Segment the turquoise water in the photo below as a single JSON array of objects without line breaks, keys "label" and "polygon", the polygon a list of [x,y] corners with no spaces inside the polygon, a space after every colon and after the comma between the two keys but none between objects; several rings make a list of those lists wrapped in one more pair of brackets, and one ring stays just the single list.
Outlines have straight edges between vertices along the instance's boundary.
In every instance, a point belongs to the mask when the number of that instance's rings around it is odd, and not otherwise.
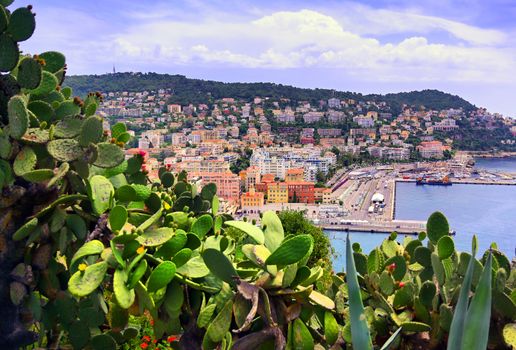
[{"label": "turquoise water", "polygon": [[[470,251],[472,234],[477,234],[481,253],[490,246],[491,242],[496,242],[499,248],[511,259],[515,257],[516,243],[516,186],[490,185],[477,185],[455,184],[451,186],[417,186],[413,183],[398,183],[396,196],[396,219],[426,220],[432,212],[437,210],[442,211],[448,218],[451,228],[456,231],[455,242],[458,251]],[[382,242],[388,235],[384,234],[361,232],[351,232],[350,236],[352,241],[360,243],[364,252],[368,253]],[[341,271],[345,265],[345,232],[327,231],[337,255],[334,261],[335,271]],[[403,235],[399,235],[398,240],[403,241]]]},{"label": "turquoise water", "polygon": [[516,172],[516,157],[512,157],[510,158],[475,158],[475,167],[481,169],[509,172]]}]

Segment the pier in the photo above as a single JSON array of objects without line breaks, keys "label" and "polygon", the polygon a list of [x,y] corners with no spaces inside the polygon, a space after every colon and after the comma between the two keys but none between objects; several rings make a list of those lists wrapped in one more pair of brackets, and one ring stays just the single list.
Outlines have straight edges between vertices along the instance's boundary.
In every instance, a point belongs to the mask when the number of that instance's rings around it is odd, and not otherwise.
[{"label": "pier", "polygon": [[396,232],[402,234],[412,234],[417,235],[422,231],[426,231],[426,221],[398,220],[391,220],[393,221],[381,222],[370,221],[362,222],[353,222],[329,224],[321,224],[317,226],[327,230],[358,232],[387,233]]}]

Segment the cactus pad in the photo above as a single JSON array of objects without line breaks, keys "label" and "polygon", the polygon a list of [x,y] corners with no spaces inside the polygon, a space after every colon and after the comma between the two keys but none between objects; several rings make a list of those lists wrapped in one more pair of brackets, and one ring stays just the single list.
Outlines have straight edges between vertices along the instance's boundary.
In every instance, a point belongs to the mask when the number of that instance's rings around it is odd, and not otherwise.
[{"label": "cactus pad", "polygon": [[49,169],[38,169],[28,172],[24,173],[22,176],[26,181],[33,182],[43,182],[51,179],[54,175],[54,174],[53,170]]},{"label": "cactus pad", "polygon": [[89,181],[88,191],[94,212],[99,215],[105,212],[109,208],[114,194],[114,190],[113,186],[109,180],[104,177],[99,175],[94,175]]},{"label": "cactus pad", "polygon": [[13,171],[17,176],[21,176],[26,173],[31,171],[35,168],[37,161],[37,157],[35,151],[30,147],[26,146],[17,155],[13,165]]},{"label": "cactus pad", "polygon": [[145,246],[151,247],[156,246],[163,244],[172,238],[174,234],[174,229],[166,227],[160,227],[162,228],[152,229],[145,232],[136,239],[139,243]]},{"label": "cactus pad", "polygon": [[58,80],[52,73],[45,71],[42,72],[42,77],[41,81],[39,85],[36,89],[32,90],[33,95],[46,95],[55,90],[58,84]]},{"label": "cactus pad", "polygon": [[449,236],[443,236],[438,240],[437,244],[437,248],[438,254],[440,259],[446,259],[448,258],[454,253],[455,249],[453,239]]},{"label": "cactus pad", "polygon": [[20,139],[24,135],[27,130],[29,122],[29,117],[28,113],[24,99],[20,96],[14,96],[9,100],[8,105],[8,112],[10,132],[11,137],[16,139]]},{"label": "cactus pad", "polygon": [[[8,16],[6,11],[4,7],[2,6],[0,6],[0,33],[1,33],[7,28],[8,24]],[[3,5],[1,1],[0,0],[0,5]]]},{"label": "cactus pad", "polygon": [[80,297],[86,296],[92,293],[102,282],[105,276],[108,267],[107,263],[103,261],[89,266],[83,271],[78,271],[74,274],[73,274],[68,283],[68,288],[71,294],[75,296]]},{"label": "cactus pad", "polygon": [[48,71],[52,73],[55,73],[64,68],[65,64],[65,56],[62,54],[58,52],[53,51],[49,51],[40,54],[39,57],[45,60],[45,63],[44,70]]},{"label": "cactus pad", "polygon": [[6,72],[11,70],[15,68],[18,61],[20,55],[17,43],[9,36],[6,34],[0,34],[0,72]]},{"label": "cactus pad", "polygon": [[283,241],[281,245],[267,258],[266,263],[268,265],[278,265],[285,266],[290,264],[297,263],[313,250],[313,239],[310,235],[302,234],[303,235],[298,235]]},{"label": "cactus pad", "polygon": [[379,286],[382,293],[387,296],[391,295],[394,291],[394,281],[392,277],[387,271],[383,271],[381,275],[380,276]]},{"label": "cactus pad", "polygon": [[103,122],[101,118],[97,116],[91,116],[84,121],[81,128],[81,132],[79,138],[79,144],[84,147],[89,145],[91,143],[97,144],[102,138],[103,134]]},{"label": "cactus pad", "polygon": [[[237,221],[230,220],[225,222],[226,225],[236,228],[242,231],[248,235],[253,239],[259,244],[264,244],[265,239],[264,236],[263,231],[258,227],[247,222]],[[206,186],[202,188],[206,188]]]},{"label": "cactus pad", "polygon": [[101,168],[109,168],[116,167],[124,161],[125,156],[123,150],[115,144],[107,143],[100,143],[96,146],[98,146],[98,155],[95,161],[94,160],[94,165]]},{"label": "cactus pad", "polygon": [[56,159],[63,162],[68,162],[73,161],[77,159],[83,155],[83,152],[77,141],[73,139],[59,139],[48,142],[47,148],[48,152]]},{"label": "cactus pad", "polygon": [[401,256],[397,255],[389,259],[385,262],[385,265],[388,266],[395,263],[395,267],[393,272],[392,273],[393,278],[397,281],[402,281],[407,271],[407,267],[406,260]]},{"label": "cactus pad", "polygon": [[417,262],[423,266],[427,267],[431,266],[431,256],[432,252],[428,248],[421,246],[419,247],[418,247],[414,250],[414,254],[416,262]]},{"label": "cactus pad", "polygon": [[28,8],[24,7],[23,8],[19,8],[12,12],[7,30],[7,31],[15,41],[19,42],[24,41],[31,37],[35,29],[35,21],[34,14]]},{"label": "cactus pad", "polygon": [[80,132],[83,120],[77,117],[71,117],[60,121],[55,125],[54,136],[57,138],[73,138],[77,136]]},{"label": "cactus pad", "polygon": [[440,212],[435,212],[431,214],[427,222],[427,234],[429,239],[432,243],[436,244],[441,237],[448,235],[450,230],[448,222],[445,216]]},{"label": "cactus pad", "polygon": [[503,336],[505,343],[509,346],[513,346],[511,347],[516,348],[516,323],[509,323],[511,324],[506,324],[503,329]]},{"label": "cactus pad", "polygon": [[231,262],[223,253],[216,249],[209,249],[205,249],[202,255],[203,260],[210,271],[216,276],[227,283],[231,285],[235,285],[234,276],[239,277],[233,266]]},{"label": "cactus pad", "polygon": [[201,239],[212,229],[213,225],[213,219],[211,215],[207,214],[201,216],[192,224],[191,231],[192,232],[194,233]]},{"label": "cactus pad", "polygon": [[431,330],[432,329],[430,325],[420,322],[403,322],[401,325],[403,331],[408,332],[426,332]]},{"label": "cactus pad", "polygon": [[77,105],[72,101],[63,101],[58,107],[55,111],[55,114],[56,118],[61,120],[67,117],[79,115],[81,111],[80,112],[80,107]]},{"label": "cactus pad", "polygon": [[37,100],[35,101],[29,102],[28,106],[26,107],[39,119],[37,120],[43,121],[50,122],[53,117],[54,113],[54,111],[52,107],[49,103],[43,101]]},{"label": "cactus pad", "polygon": [[152,272],[149,277],[147,284],[147,288],[148,292],[154,292],[166,286],[171,282],[175,275],[176,267],[174,263],[170,261],[164,261],[157,266]]},{"label": "cactus pad", "polygon": [[29,57],[22,60],[18,67],[17,79],[21,87],[29,89],[35,89],[40,84],[42,77],[42,72],[41,65],[34,59]]},{"label": "cactus pad", "polygon": [[127,310],[134,302],[135,298],[135,293],[133,289],[129,289],[126,284],[128,281],[128,277],[126,271],[120,269],[116,269],[114,274],[113,281],[113,288],[116,300],[119,306]]},{"label": "cactus pad", "polygon": [[431,256],[431,265],[433,269],[436,278],[440,285],[444,285],[446,278],[446,274],[444,266],[438,255],[436,253],[432,253]]},{"label": "cactus pad", "polygon": [[169,188],[173,186],[175,180],[173,174],[169,172],[166,172],[162,174],[160,178],[162,184],[167,188]]},{"label": "cactus pad", "polygon": [[427,307],[431,307],[434,296],[435,298],[436,291],[436,287],[434,283],[430,281],[425,281],[422,285],[420,289],[419,296],[421,303]]},{"label": "cactus pad", "polygon": [[21,140],[25,143],[32,144],[46,144],[49,140],[49,130],[37,128],[29,128],[25,134],[23,136]]}]

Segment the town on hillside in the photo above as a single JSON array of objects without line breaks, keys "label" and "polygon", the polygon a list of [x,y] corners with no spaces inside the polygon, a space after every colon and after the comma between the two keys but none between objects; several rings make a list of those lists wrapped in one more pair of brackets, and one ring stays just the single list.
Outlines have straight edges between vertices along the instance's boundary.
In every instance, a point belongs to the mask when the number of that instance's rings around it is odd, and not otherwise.
[{"label": "town on hillside", "polygon": [[[490,142],[489,148],[509,152],[516,150],[516,121],[480,108],[468,111],[450,108],[441,110],[428,109],[423,106],[403,105],[400,113],[393,114],[388,102],[331,98],[314,103],[257,96],[249,100],[231,97],[212,99],[210,103],[188,104],[169,103],[174,92],[168,88],[155,91],[133,92],[129,91],[107,92],[98,113],[112,124],[120,121],[126,123],[133,138],[126,152],[127,157],[144,151],[146,155],[145,169],[151,178],[156,178],[160,166],[176,172],[187,171],[189,180],[200,184],[215,183],[226,211],[238,216],[259,218],[260,213],[268,209],[279,210],[289,209],[304,210],[308,217],[324,226],[358,223],[359,229],[374,229],[375,225],[389,229],[417,231],[422,223],[388,226],[394,218],[392,201],[395,181],[432,181],[453,178],[457,182],[475,176],[469,166],[472,158],[460,150],[482,151],[483,143]],[[501,181],[515,181],[512,177],[502,174]],[[382,174],[383,181],[370,181]],[[489,140],[483,140],[477,135],[489,135]]]}]

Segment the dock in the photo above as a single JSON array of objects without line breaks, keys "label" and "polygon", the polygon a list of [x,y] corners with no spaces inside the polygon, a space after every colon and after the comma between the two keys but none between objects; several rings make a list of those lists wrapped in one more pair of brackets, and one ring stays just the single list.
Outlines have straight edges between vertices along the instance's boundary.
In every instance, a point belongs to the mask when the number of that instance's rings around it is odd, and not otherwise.
[{"label": "dock", "polygon": [[417,235],[422,231],[426,231],[426,221],[402,220],[394,220],[383,222],[369,221],[359,222],[337,223],[328,223],[317,225],[326,230],[330,230],[356,232],[387,233],[396,232],[402,234],[412,234]]}]

